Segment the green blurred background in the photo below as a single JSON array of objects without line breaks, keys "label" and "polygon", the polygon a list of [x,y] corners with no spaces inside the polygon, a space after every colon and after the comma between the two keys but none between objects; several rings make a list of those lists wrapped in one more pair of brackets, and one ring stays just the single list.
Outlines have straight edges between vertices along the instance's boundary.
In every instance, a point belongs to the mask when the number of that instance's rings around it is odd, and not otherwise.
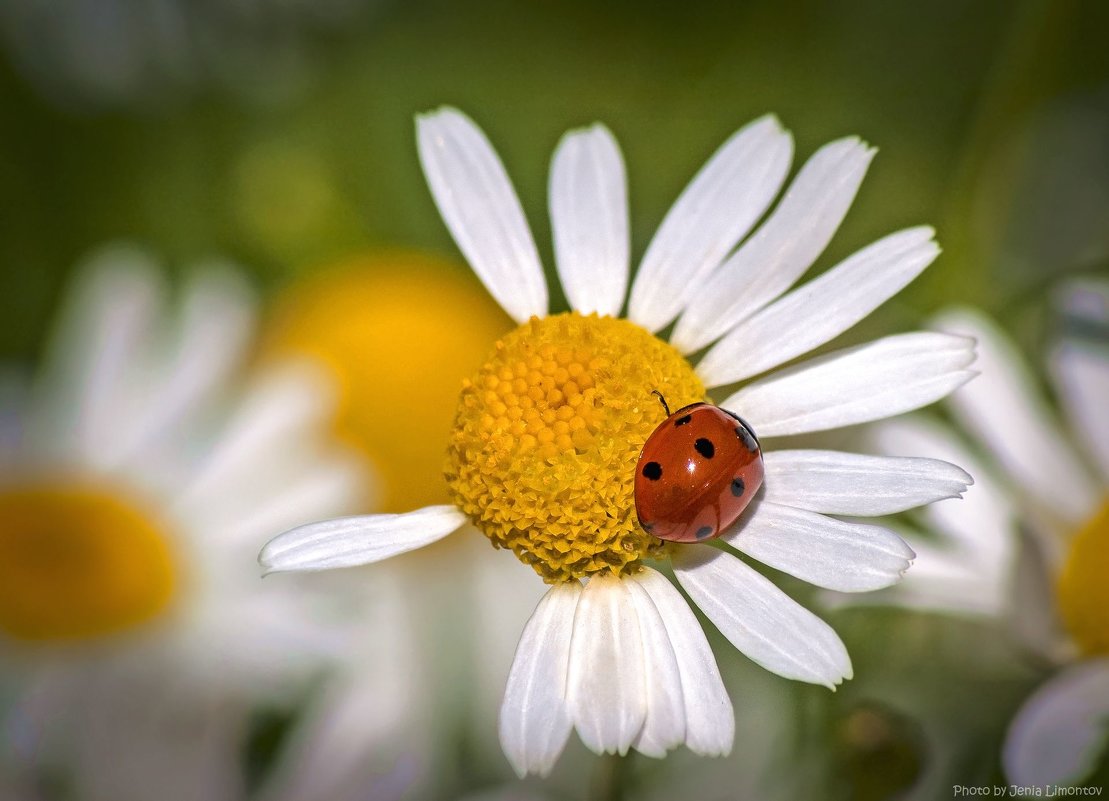
[{"label": "green blurred background", "polygon": [[[545,192],[549,155],[564,130],[601,119],[617,134],[628,165],[634,258],[691,175],[726,136],[755,116],[774,111],[795,134],[798,163],[829,139],[855,133],[881,148],[855,206],[817,269],[900,227],[931,222],[945,251],[935,267],[851,335],[905,329],[948,302],[977,304],[996,316],[1035,360],[1048,323],[1043,294],[1062,274],[1106,272],[1109,255],[1109,3],[985,0],[701,3],[437,1],[243,4],[179,3],[188,36],[173,53],[123,0],[101,0],[135,23],[106,38],[93,26],[53,30],[75,0],[34,12],[31,0],[4,0],[0,89],[0,358],[33,361],[68,275],[83,254],[107,240],[137,239],[176,264],[215,254],[232,257],[270,291],[327,263],[377,247],[419,247],[457,255],[426,189],[415,154],[412,115],[445,103],[461,107],[485,129],[507,164],[548,265],[552,264]],[[795,713],[788,749],[776,752],[782,795],[882,798],[909,786],[927,760],[943,769],[933,788],[954,776],[971,785],[997,779],[999,742],[1011,714],[1042,675],[989,627],[899,612],[833,614],[861,677],[835,695],[769,677],[726,648],[716,648],[742,722],[746,695],[783,696]],[[120,57],[114,75],[95,79],[57,43],[80,47],[83,34]],[[679,781],[691,771],[727,772],[681,752],[664,771]],[[660,781],[661,766],[639,759],[637,773],[617,783],[632,789]],[[481,785],[464,767],[456,767],[459,788]],[[926,746],[937,730],[946,744]]]},{"label": "green blurred background", "polygon": [[[1101,2],[764,2],[649,4],[634,2],[477,2],[181,3],[193,38],[171,70],[159,61],[167,48],[141,25],[143,5],[102,0],[132,11],[130,30],[104,38],[108,52],[134,54],[110,88],[90,87],[87,67],[64,63],[48,32],[77,0],[54,4],[28,26],[30,0],[5,0],[7,54],[0,69],[0,353],[22,359],[33,355],[67,272],[87,249],[108,239],[137,238],[176,263],[215,252],[234,257],[268,286],[320,264],[373,245],[409,245],[454,251],[419,174],[412,135],[414,114],[447,102],[459,106],[484,126],[506,161],[543,249],[549,253],[545,182],[550,151],[564,129],[603,119],[621,140],[629,170],[634,252],[640,253],[668,205],[708,154],[741,123],[771,110],[795,133],[799,160],[833,137],[855,133],[882,148],[856,205],[822,265],[897,227],[926,221],[937,226],[946,256],[900,301],[902,314],[917,314],[947,300],[970,301],[1002,313],[1034,296],[1046,278],[1065,270],[1104,267],[1108,202],[1105,196],[1109,46],[1109,4]],[[1037,252],[1006,259],[1006,247],[1028,235],[1042,236]]]}]

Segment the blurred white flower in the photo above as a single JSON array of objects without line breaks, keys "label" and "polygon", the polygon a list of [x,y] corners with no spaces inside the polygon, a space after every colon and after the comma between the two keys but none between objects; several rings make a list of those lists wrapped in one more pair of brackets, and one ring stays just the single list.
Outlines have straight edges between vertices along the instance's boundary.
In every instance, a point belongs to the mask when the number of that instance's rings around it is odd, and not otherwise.
[{"label": "blurred white flower", "polygon": [[0,6],[0,41],[16,68],[47,98],[69,109],[109,107],[141,103],[163,103],[177,95],[193,93],[208,84],[231,90],[248,98],[268,100],[302,88],[310,74],[312,38],[323,32],[335,32],[364,14],[367,5],[356,0],[229,0],[213,3],[194,3],[177,0],[54,0],[8,0]]},{"label": "blurred white flower", "polygon": [[330,394],[324,378],[307,364],[276,363],[239,385],[233,380],[250,344],[254,312],[250,291],[231,269],[215,264],[195,270],[172,306],[150,256],[121,245],[100,252],[77,277],[40,373],[32,383],[8,376],[0,422],[0,635],[8,677],[22,689],[3,722],[7,769],[59,777],[91,799],[233,799],[240,793],[242,741],[250,704],[298,685],[341,649],[343,633],[337,595],[257,579],[253,556],[267,531],[350,509],[366,486],[359,462],[335,447],[329,437]]},{"label": "blurred white flower", "polygon": [[1059,294],[1067,329],[1050,357],[1056,393],[1068,420],[1062,425],[1016,348],[993,322],[971,309],[948,312],[936,320],[939,328],[977,338],[981,378],[951,396],[948,402],[953,416],[989,455],[986,464],[975,458],[949,429],[920,421],[885,423],[878,430],[879,445],[887,453],[925,453],[936,458],[955,459],[971,468],[978,482],[962,502],[941,502],[924,511],[924,523],[939,539],[905,535],[919,555],[912,575],[884,598],[896,603],[949,612],[1006,619],[1022,642],[1056,668],[1055,674],[1025,703],[1010,727],[1004,753],[1005,772],[1014,784],[1044,786],[1079,781],[1093,767],[1106,744],[1109,713],[1109,509],[1109,283],[1088,281],[1068,284]]},{"label": "blurred white flower", "polygon": [[[488,290],[521,326],[499,341],[489,361],[463,388],[451,440],[447,477],[454,502],[403,514],[347,518],[298,528],[274,539],[260,555],[267,571],[316,570],[369,563],[426,546],[471,523],[553,584],[524,628],[505,690],[500,722],[501,745],[518,774],[550,772],[574,727],[590,750],[662,756],[682,743],[698,754],[719,755],[731,750],[735,724],[731,703],[700,624],[674,584],[644,561],[670,558],[679,582],[732,643],[757,663],[781,676],[834,687],[853,672],[845,647],[830,627],[725,548],[664,543],[639,526],[631,497],[637,454],[661,419],[654,389],[678,406],[705,399],[705,389],[752,379],[824,344],[850,328],[918,275],[939,253],[930,228],[916,228],[889,235],[794,292],[787,291],[817,259],[846,215],[874,151],[854,137],[830,143],[809,159],[764,224],[747,237],[782,189],[792,156],[792,138],[773,117],[759,118],[729,139],[680,196],[651,244],[629,293],[629,226],[623,161],[613,136],[600,125],[567,134],[552,159],[550,202],[558,270],[573,313],[549,317],[548,290],[535,244],[504,168],[480,129],[456,110],[445,109],[419,118],[418,146],[425,173],[446,225]],[[886,514],[962,493],[970,478],[956,466],[928,459],[888,459],[825,451],[767,452],[765,493],[722,540],[754,558],[812,583],[848,591],[872,590],[897,582],[914,555],[887,529],[831,518]],[[972,343],[963,337],[916,332],[826,355],[748,383],[721,404],[740,413],[765,437],[836,428],[898,414],[934,402],[971,377]],[[744,422],[730,429],[754,453],[759,445]],[[676,322],[669,344],[652,334]],[[685,357],[711,345],[695,369]]]}]

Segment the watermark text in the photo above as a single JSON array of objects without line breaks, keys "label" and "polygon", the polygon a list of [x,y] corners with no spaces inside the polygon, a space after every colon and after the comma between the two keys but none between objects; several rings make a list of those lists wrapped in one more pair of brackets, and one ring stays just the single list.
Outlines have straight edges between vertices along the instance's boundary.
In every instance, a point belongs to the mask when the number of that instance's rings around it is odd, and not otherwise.
[{"label": "watermark text", "polygon": [[1082,787],[1051,785],[952,785],[952,793],[955,798],[1093,798],[1101,797],[1104,787]]}]

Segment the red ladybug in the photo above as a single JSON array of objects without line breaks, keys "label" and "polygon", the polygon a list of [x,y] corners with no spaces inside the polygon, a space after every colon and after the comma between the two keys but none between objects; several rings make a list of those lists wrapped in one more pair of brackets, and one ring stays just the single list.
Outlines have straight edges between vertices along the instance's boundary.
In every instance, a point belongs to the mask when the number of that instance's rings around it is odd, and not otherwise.
[{"label": "red ladybug", "polygon": [[749,425],[737,415],[708,403],[694,403],[671,413],[661,394],[657,393],[668,416],[647,439],[636,466],[634,493],[637,516],[644,530],[661,539],[678,542],[697,542],[714,538],[735,522],[761,487],[764,477],[764,467],[759,442]]}]

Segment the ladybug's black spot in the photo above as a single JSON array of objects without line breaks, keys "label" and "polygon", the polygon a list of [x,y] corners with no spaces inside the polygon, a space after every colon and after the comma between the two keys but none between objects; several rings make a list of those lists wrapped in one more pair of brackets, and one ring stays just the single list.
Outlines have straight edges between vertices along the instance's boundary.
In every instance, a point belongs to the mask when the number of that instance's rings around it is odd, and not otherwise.
[{"label": "ladybug's black spot", "polygon": [[715,448],[712,442],[705,438],[699,438],[695,441],[694,446],[697,452],[707,459],[713,458],[715,454]]},{"label": "ladybug's black spot", "polygon": [[757,441],[750,431],[742,426],[738,426],[735,430],[738,439],[742,442],[749,452],[756,453],[759,449],[759,445]]},{"label": "ladybug's black spot", "polygon": [[709,526],[703,526],[699,528],[695,535],[698,540],[707,538],[713,534],[713,529]]},{"label": "ladybug's black spot", "polygon": [[654,460],[646,464],[643,468],[642,473],[646,478],[652,481],[656,481],[660,479],[662,475],[662,469],[660,464]]},{"label": "ladybug's black spot", "polygon": [[691,422],[692,416],[691,414],[687,414],[677,419],[674,423],[675,427],[682,426],[687,424]]},{"label": "ladybug's black spot", "polygon": [[745,492],[745,483],[742,477],[736,476],[731,483],[731,490],[733,495],[738,498]]}]

